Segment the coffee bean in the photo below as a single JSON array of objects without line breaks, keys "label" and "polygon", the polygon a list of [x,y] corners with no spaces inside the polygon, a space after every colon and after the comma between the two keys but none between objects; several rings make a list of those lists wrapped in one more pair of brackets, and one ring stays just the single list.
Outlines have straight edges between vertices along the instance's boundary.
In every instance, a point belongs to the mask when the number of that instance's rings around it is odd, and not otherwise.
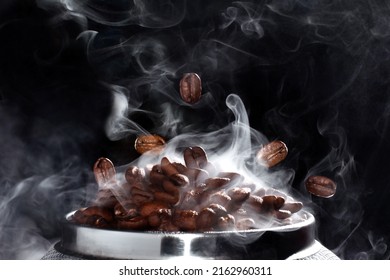
[{"label": "coffee bean", "polygon": [[115,184],[115,181],[116,171],[113,163],[107,158],[102,157],[97,160],[94,165],[93,170],[95,177],[97,184],[98,182],[99,188],[104,188],[109,187],[114,184]]},{"label": "coffee bean", "polygon": [[151,135],[144,135],[140,136],[136,139],[134,147],[138,153],[143,154],[150,151],[158,153],[160,153],[163,149],[165,145],[165,141],[161,136],[153,134],[154,135],[150,134]]},{"label": "coffee bean", "polygon": [[180,93],[182,100],[186,102],[186,103],[193,104],[199,101],[201,97],[202,86],[200,77],[195,73],[187,73],[186,72],[180,81]]},{"label": "coffee bean", "polygon": [[145,176],[145,170],[141,168],[139,168],[135,166],[130,166],[126,169],[125,173],[125,177],[126,181],[130,184],[135,184],[140,183],[144,180]]},{"label": "coffee bean", "polygon": [[312,194],[319,197],[328,198],[332,197],[335,194],[336,190],[336,184],[330,179],[324,176],[311,176],[306,179],[305,184],[307,191]]},{"label": "coffee bean", "polygon": [[255,227],[255,221],[251,218],[242,218],[236,222],[236,228],[239,230],[246,230],[251,229]]},{"label": "coffee bean", "polygon": [[267,167],[272,167],[276,165],[285,159],[288,153],[288,149],[285,143],[281,141],[277,140],[275,140],[262,147],[258,152],[256,156],[257,159],[259,163]]}]

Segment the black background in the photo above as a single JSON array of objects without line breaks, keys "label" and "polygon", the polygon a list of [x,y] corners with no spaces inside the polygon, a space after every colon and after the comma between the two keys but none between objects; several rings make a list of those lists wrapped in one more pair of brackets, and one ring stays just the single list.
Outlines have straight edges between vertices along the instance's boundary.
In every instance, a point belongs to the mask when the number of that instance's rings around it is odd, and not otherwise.
[{"label": "black background", "polygon": [[[122,91],[133,107],[160,113],[164,110],[160,105],[166,101],[182,115],[178,122],[164,123],[153,114],[131,113],[131,119],[150,131],[159,133],[169,139],[180,133],[195,131],[204,132],[223,127],[234,119],[225,106],[225,97],[233,92],[241,97],[247,109],[251,127],[263,133],[269,140],[281,139],[289,146],[289,157],[279,167],[296,171],[291,185],[316,215],[319,240],[343,259],[389,259],[389,167],[386,160],[390,154],[389,133],[390,110],[389,93],[390,8],[381,1],[291,1],[143,1],[61,1],[69,4],[68,9],[59,1],[26,1],[3,1],[0,5],[0,195],[1,230],[0,237],[1,259],[37,258],[59,234],[61,216],[83,203],[86,187],[91,181],[91,167],[98,157],[107,156],[117,165],[129,163],[138,156],[131,146],[137,134],[132,130],[115,139],[108,137],[105,131],[105,123],[110,114],[115,90]],[[177,86],[181,76],[185,72],[198,72],[203,82],[204,101],[196,107],[187,106],[180,101]],[[309,196],[303,186],[303,181],[308,174],[323,174],[334,179],[338,186],[337,194],[328,200]]]}]

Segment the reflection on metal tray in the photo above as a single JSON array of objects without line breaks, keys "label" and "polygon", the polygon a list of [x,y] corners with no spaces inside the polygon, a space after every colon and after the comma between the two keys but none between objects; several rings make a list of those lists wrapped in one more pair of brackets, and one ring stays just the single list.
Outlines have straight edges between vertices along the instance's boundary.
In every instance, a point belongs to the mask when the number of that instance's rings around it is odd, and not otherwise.
[{"label": "reflection on metal tray", "polygon": [[62,238],[59,249],[69,254],[81,255],[85,257],[104,259],[166,259],[176,257],[191,257],[207,259],[285,259],[297,252],[313,244],[315,240],[315,218],[309,213],[302,210],[299,214],[299,221],[293,224],[269,228],[243,231],[210,232],[200,233],[182,233],[131,231],[100,229],[74,224],[68,220],[73,213],[68,214],[63,225]]}]

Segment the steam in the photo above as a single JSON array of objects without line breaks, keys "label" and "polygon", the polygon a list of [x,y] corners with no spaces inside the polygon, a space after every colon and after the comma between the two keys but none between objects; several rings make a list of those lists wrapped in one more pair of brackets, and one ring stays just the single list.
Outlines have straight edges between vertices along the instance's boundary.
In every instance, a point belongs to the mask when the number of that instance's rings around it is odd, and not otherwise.
[{"label": "steam", "polygon": [[[207,151],[211,161],[229,170],[242,172],[261,184],[292,193],[302,199],[318,216],[320,240],[343,258],[363,258],[388,257],[388,241],[383,233],[372,230],[365,200],[376,201],[374,190],[380,189],[383,197],[387,196],[386,180],[377,178],[388,171],[377,164],[377,158],[384,159],[389,130],[388,82],[390,7],[378,1],[277,0],[265,1],[157,1],[38,0],[29,2],[30,13],[12,13],[0,23],[0,35],[4,42],[1,47],[0,93],[1,139],[3,144],[0,150],[0,213],[3,218],[0,223],[1,258],[37,258],[45,252],[58,232],[58,222],[66,212],[81,205],[88,190],[92,189],[90,169],[93,159],[110,153],[99,144],[89,146],[96,136],[104,133],[110,143],[122,142],[139,134],[158,133],[169,141],[166,154],[179,160],[179,150],[185,146],[202,145]],[[258,147],[272,139],[287,141],[289,155],[283,165],[272,170],[260,169],[253,159]],[[302,185],[306,177],[317,173],[334,178],[338,186],[336,196],[330,200],[321,200],[309,196]],[[196,72],[201,76],[204,90],[201,101],[191,107],[180,99],[178,82],[184,72]],[[125,159],[142,166],[152,159],[145,157]],[[350,249],[359,240],[367,245],[361,250]],[[362,154],[360,142],[373,143]],[[35,30],[30,19],[35,17],[39,24]],[[3,9],[12,11],[15,7],[7,3]],[[83,104],[72,109],[76,99]],[[41,26],[50,31],[41,33]],[[381,215],[379,208],[374,214]],[[62,94],[67,98],[58,98]]]},{"label": "steam", "polygon": [[185,10],[185,1],[172,0],[167,0],[156,2],[151,0],[143,1],[138,0],[130,1],[122,1],[107,3],[98,3],[98,1],[92,1],[84,0],[80,1],[74,0],[60,0],[56,1],[48,0],[41,0],[37,2],[43,5],[49,5],[53,2],[59,2],[65,6],[70,11],[80,13],[86,17],[101,24],[115,26],[137,25],[148,28],[165,28],[179,24],[182,19],[183,19]]},{"label": "steam", "polygon": [[259,11],[256,10],[256,7],[250,7],[255,5],[248,3],[240,2],[236,2],[236,6],[228,7],[222,15],[226,21],[221,27],[226,28],[230,26],[231,24],[236,23],[240,26],[241,30],[246,36],[250,36],[259,39],[264,36],[264,30],[260,24],[261,18],[261,10]]}]

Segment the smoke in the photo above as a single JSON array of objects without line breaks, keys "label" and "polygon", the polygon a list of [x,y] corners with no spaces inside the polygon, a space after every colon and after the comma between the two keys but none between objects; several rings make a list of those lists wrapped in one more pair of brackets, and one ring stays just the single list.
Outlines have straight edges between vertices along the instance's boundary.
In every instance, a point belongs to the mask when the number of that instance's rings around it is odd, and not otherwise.
[{"label": "smoke", "polygon": [[[202,143],[210,153],[210,160],[239,163],[226,168],[243,170],[263,179],[265,184],[292,192],[316,213],[320,241],[343,258],[388,258],[388,229],[382,219],[388,209],[385,198],[388,194],[387,163],[389,127],[388,84],[390,6],[380,1],[277,0],[251,1],[173,1],[25,0],[1,3],[0,94],[1,137],[0,162],[1,191],[0,210],[5,219],[1,223],[2,258],[36,258],[44,252],[58,233],[60,219],[68,211],[81,205],[91,185],[90,168],[97,157],[107,156],[119,165],[140,160],[131,147],[137,134],[156,133],[165,137],[172,148]],[[289,155],[285,162],[271,171],[256,169],[252,157],[258,146],[274,139],[281,139],[289,148]],[[338,183],[337,193],[332,199],[326,200],[309,196],[302,185],[306,177],[318,174],[327,175]],[[180,77],[187,72],[197,72],[203,81],[203,94],[200,102],[191,106],[181,100],[178,88]]]}]

